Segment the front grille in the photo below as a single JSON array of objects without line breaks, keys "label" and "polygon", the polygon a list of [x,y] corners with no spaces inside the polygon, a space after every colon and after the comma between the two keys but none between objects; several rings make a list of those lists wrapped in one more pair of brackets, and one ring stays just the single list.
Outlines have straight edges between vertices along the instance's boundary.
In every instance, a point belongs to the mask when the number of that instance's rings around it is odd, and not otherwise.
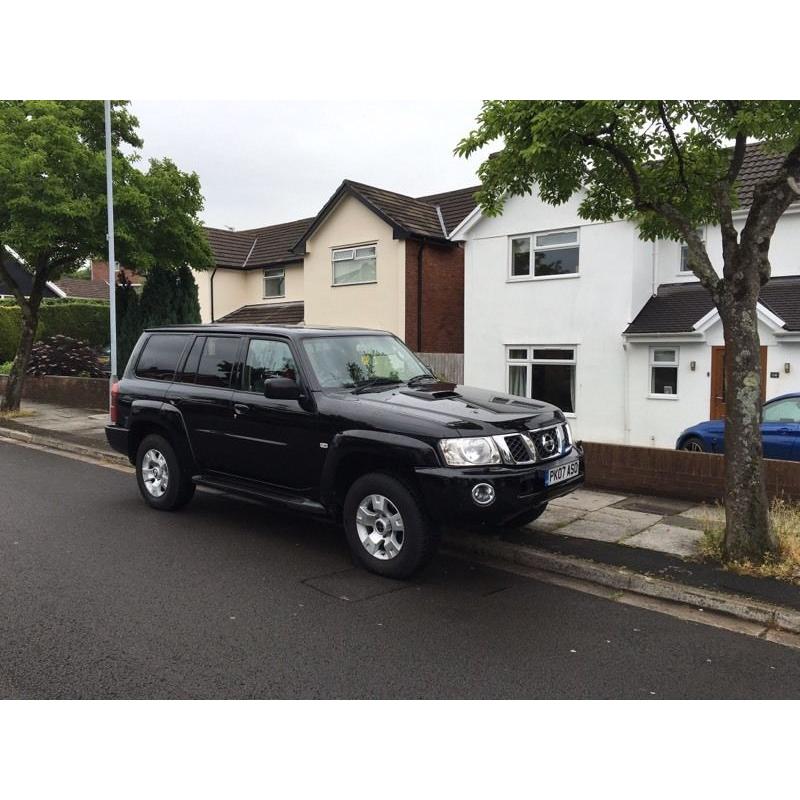
[{"label": "front grille", "polygon": [[505,437],[505,442],[512,457],[515,462],[526,462],[531,460],[531,456],[527,447],[521,435],[514,435]]},{"label": "front grille", "polygon": [[529,435],[535,449],[537,461],[543,461],[555,458],[562,454],[564,442],[563,429],[559,426],[554,427],[532,432]]}]

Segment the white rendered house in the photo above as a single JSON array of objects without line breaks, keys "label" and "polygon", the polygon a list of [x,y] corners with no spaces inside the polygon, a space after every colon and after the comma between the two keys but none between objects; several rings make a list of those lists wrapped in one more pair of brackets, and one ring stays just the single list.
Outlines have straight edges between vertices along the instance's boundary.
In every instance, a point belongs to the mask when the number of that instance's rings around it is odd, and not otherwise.
[{"label": "white rendered house", "polygon": [[[707,418],[724,416],[723,361],[723,328],[709,296],[686,266],[686,249],[673,241],[642,242],[633,222],[591,223],[578,217],[578,196],[561,206],[547,205],[535,194],[508,198],[501,217],[484,217],[477,208],[450,235],[465,245],[465,383],[547,400],[563,408],[578,437],[593,441],[672,447],[681,430]],[[773,278],[762,290],[759,312],[765,399],[800,389],[800,204],[794,205],[777,224],[770,251]],[[778,158],[764,154],[757,145],[749,148],[739,187],[742,210],[735,215],[742,225],[755,182],[775,172]],[[722,270],[721,241],[718,227],[703,229],[712,262]]]}]

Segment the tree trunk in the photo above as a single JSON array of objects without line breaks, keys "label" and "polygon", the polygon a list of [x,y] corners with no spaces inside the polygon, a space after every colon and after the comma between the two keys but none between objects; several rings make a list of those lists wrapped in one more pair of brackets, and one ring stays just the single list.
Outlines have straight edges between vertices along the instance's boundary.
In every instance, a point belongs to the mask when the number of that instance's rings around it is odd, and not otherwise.
[{"label": "tree trunk", "polygon": [[777,542],[769,520],[760,428],[761,418],[761,379],[760,346],[756,308],[758,296],[758,285],[738,295],[725,291],[719,306],[724,331],[726,352],[725,394],[726,406],[725,441],[725,493],[726,527],[724,549],[727,559],[761,561],[765,554],[776,549]]},{"label": "tree trunk", "polygon": [[0,411],[7,412],[14,412],[19,411],[25,377],[35,336],[38,319],[38,314],[27,315],[23,313],[20,339],[9,377],[3,402]]}]

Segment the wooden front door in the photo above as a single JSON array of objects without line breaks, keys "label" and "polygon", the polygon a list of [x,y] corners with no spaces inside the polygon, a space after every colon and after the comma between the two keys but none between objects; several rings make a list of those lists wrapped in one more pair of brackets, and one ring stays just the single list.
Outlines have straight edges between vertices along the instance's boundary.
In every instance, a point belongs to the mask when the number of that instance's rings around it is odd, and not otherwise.
[{"label": "wooden front door", "polygon": [[[712,350],[710,396],[710,419],[724,419],[726,412],[725,387],[725,376],[726,372],[725,361],[725,348],[720,346],[713,346]],[[761,375],[761,399],[763,404],[765,399],[766,389],[767,347],[763,345],[760,349]]]}]

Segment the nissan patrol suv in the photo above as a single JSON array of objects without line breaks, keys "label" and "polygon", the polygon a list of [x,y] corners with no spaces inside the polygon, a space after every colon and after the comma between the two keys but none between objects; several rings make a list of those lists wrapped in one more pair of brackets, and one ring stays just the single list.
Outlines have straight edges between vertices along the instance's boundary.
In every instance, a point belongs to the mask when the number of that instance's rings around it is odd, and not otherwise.
[{"label": "nissan patrol suv", "polygon": [[111,424],[105,429],[110,445],[134,463],[141,496],[154,509],[170,511],[188,504],[197,486],[211,487],[340,521],[355,558],[373,572],[396,578],[408,577],[434,554],[444,523],[521,526],[541,516],[549,499],[571,492],[584,481],[583,453],[560,409],[536,400],[442,382],[393,334],[375,330],[215,324],[164,328],[144,331],[120,380],[111,389]]}]

